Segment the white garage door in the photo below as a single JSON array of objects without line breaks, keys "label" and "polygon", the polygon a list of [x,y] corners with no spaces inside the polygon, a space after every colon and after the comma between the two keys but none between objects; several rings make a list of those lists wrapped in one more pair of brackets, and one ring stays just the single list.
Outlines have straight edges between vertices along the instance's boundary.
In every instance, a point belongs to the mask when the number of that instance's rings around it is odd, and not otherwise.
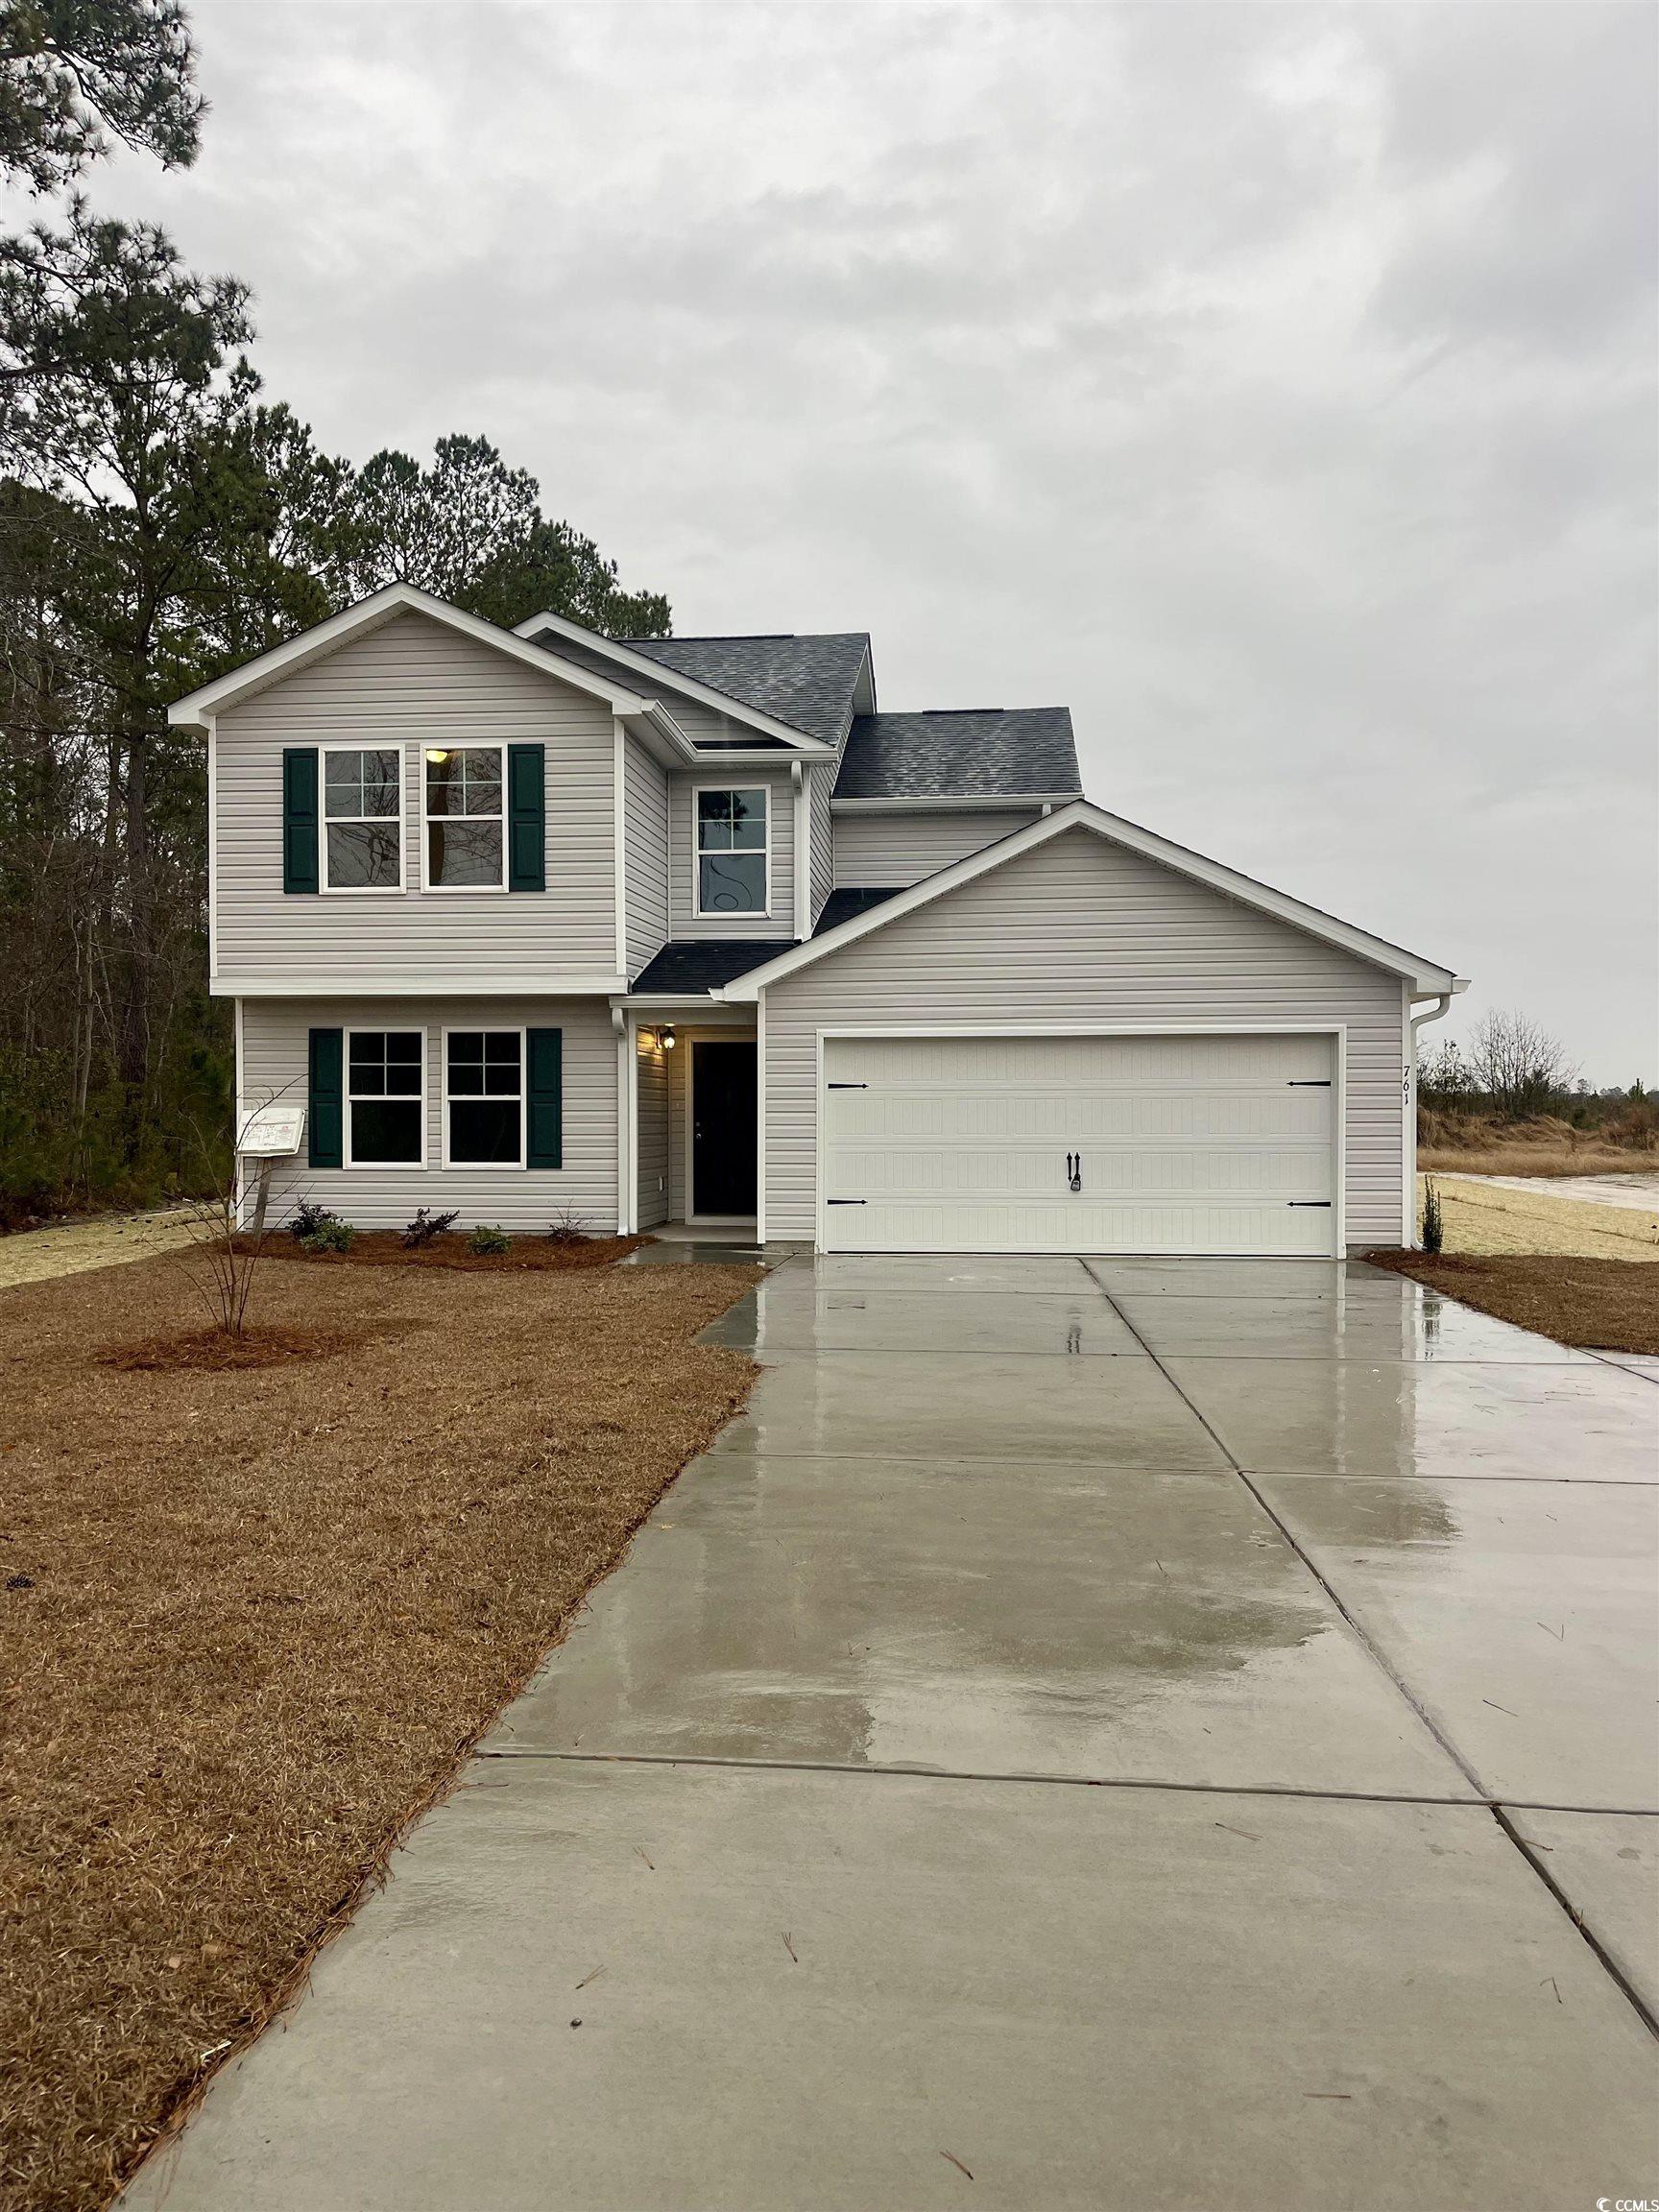
[{"label": "white garage door", "polygon": [[1334,1038],[1328,1036],[827,1038],[824,1048],[821,1242],[829,1250],[1329,1255],[1335,1249]]}]

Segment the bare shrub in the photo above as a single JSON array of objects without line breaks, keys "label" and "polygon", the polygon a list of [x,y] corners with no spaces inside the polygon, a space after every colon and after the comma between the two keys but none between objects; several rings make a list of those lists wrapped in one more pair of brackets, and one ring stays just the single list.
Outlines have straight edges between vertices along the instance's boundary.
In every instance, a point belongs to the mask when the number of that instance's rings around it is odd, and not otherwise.
[{"label": "bare shrub", "polygon": [[559,1210],[551,1222],[547,1233],[548,1240],[556,1245],[573,1245],[589,1242],[589,1237],[583,1220],[573,1208],[567,1206]]},{"label": "bare shrub", "polygon": [[420,1249],[450,1230],[458,1217],[458,1210],[433,1214],[428,1208],[421,1207],[400,1234],[400,1244],[407,1249]]}]

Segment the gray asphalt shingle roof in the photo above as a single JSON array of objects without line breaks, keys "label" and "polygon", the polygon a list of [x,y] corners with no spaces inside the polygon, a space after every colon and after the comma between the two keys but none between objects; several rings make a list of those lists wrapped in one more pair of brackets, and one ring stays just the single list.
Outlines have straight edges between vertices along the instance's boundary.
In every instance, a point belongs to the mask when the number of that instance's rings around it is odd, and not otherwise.
[{"label": "gray asphalt shingle roof", "polygon": [[[700,994],[720,986],[793,948],[794,940],[685,940],[664,946],[634,981],[633,993]],[[830,892],[812,934],[820,935],[897,895],[895,888],[844,887]]]},{"label": "gray asphalt shingle roof", "polygon": [[869,650],[867,634],[714,637],[676,637],[622,640],[630,649],[755,708],[823,742],[839,745],[852,717],[855,685]]},{"label": "gray asphalt shingle roof", "polygon": [[1080,794],[1081,788],[1070,710],[1063,708],[1018,709],[994,709],[876,714],[854,719],[834,791],[836,799],[927,798]]}]

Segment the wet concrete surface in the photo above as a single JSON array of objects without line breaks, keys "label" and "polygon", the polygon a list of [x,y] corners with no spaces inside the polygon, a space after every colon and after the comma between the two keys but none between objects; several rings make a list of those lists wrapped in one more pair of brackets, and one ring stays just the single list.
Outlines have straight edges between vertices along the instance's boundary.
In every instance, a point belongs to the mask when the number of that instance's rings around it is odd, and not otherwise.
[{"label": "wet concrete surface", "polygon": [[1175,1356],[1327,1360],[1494,1362],[1538,1366],[1591,1364],[1590,1357],[1426,1290],[1420,1297],[1392,1300],[1364,1296],[1327,1300],[1118,1295],[1122,1314],[1151,1353]]},{"label": "wet concrete surface", "polygon": [[1354,1358],[1322,1362],[1278,1358],[1170,1356],[1163,1356],[1166,1372],[1241,1465],[1255,1470],[1374,1478],[1519,1479],[1557,1481],[1659,1483],[1659,1401],[1642,1379],[1597,1361],[1529,1365],[1394,1360],[1375,1365]]},{"label": "wet concrete surface", "polygon": [[1659,1555],[1659,1490],[1635,1485],[1511,1481],[1403,1482],[1260,1476],[1257,1486],[1333,1592],[1462,1753],[1490,1796],[1536,1803],[1659,1813],[1659,1658],[1653,1637]]},{"label": "wet concrete surface", "polygon": [[149,2166],[124,2200],[148,2212],[854,2212],[963,2200],[1129,2212],[1223,2202],[1246,2212],[1483,2212],[1648,2195],[1659,2161],[1654,1958],[1653,1663],[1659,1395],[1646,1375],[1524,1346],[1403,1278],[1332,1263],[849,1258],[784,1262],[709,1335],[756,1349],[764,1368],[749,1410],[683,1476],[470,1767],[461,1795],[423,1820],[289,2020],[219,2080],[175,2153]]},{"label": "wet concrete surface", "polygon": [[1199,1419],[1147,1358],[1081,1359],[972,1353],[764,1352],[763,1372],[743,1412],[717,1438],[712,1455],[821,1455],[876,1457],[969,1457],[1138,1466],[1168,1472],[1221,1470],[1227,1458]]},{"label": "wet concrete surface", "polygon": [[1506,1817],[1535,1852],[1572,1908],[1595,1933],[1615,1967],[1637,1990],[1652,2011],[1659,2015],[1659,1818],[1649,1815],[1506,1809]]},{"label": "wet concrete surface", "polygon": [[661,1239],[639,1247],[619,1263],[628,1266],[688,1265],[726,1265],[759,1262],[763,1258],[760,1248],[752,1244],[733,1243],[695,1239]]},{"label": "wet concrete surface", "polygon": [[1393,1307],[1408,1301],[1418,1287],[1406,1278],[1358,1262],[1308,1260],[1165,1259],[1133,1258],[1093,1259],[1081,1263],[1090,1275],[1113,1299],[1155,1296],[1206,1297],[1339,1302],[1372,1299]]},{"label": "wet concrete surface", "polygon": [[388,1887],[319,1962],[301,2014],[232,2070],[193,2126],[173,2175],[157,2161],[126,2202],[170,2212],[620,2212],[997,2204],[1052,2212],[1190,2212],[1197,2204],[1299,2211],[1587,2206],[1651,2175],[1651,2038],[1544,1886],[1484,1811],[961,1781],[519,1761],[486,1763],[474,1787],[425,1821]]},{"label": "wet concrete surface", "polygon": [[1471,1798],[1467,1781],[1374,1663],[1333,1601],[1236,1478],[979,1461],[708,1457],[688,1470],[638,1538],[626,1567],[594,1594],[582,1624],[489,1742],[492,1749],[671,1754],[1102,1779],[1133,1778]]},{"label": "wet concrete surface", "polygon": [[922,1288],[896,1291],[818,1286],[808,1271],[786,1266],[706,1334],[706,1340],[757,1350],[927,1352],[1036,1354],[1046,1357],[1144,1356],[1144,1348],[1127,1322],[1094,1290],[1015,1297],[1002,1290],[964,1288],[944,1296]]}]

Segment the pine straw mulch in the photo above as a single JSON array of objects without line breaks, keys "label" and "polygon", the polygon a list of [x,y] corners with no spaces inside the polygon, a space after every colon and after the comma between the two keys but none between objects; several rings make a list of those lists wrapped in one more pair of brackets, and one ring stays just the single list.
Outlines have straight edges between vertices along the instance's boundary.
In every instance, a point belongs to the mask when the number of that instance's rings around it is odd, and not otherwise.
[{"label": "pine straw mulch", "polygon": [[[397,1231],[357,1232],[348,1252],[309,1253],[285,1231],[267,1235],[263,1251],[272,1259],[293,1261],[321,1267],[415,1267],[471,1273],[563,1272],[606,1266],[654,1239],[645,1236],[556,1239],[536,1236],[516,1237],[506,1254],[469,1253],[465,1234],[445,1233],[420,1246],[405,1247]],[[238,1237],[238,1248],[245,1251],[255,1248],[252,1236]]]},{"label": "pine straw mulch", "polygon": [[1478,1256],[1384,1250],[1364,1255],[1371,1264],[1401,1273],[1497,1317],[1575,1347],[1659,1355],[1659,1264],[1616,1259],[1542,1255]]},{"label": "pine straw mulch", "polygon": [[251,1316],[267,1329],[359,1334],[353,1350],[303,1363],[218,1373],[113,1370],[108,1347],[195,1331],[201,1320],[177,1261],[167,1257],[0,1293],[0,1727],[8,1743],[0,1837],[0,2202],[39,2212],[97,2207],[209,2071],[266,2019],[412,1817],[449,1784],[461,1756],[540,1661],[666,1484],[745,1399],[755,1371],[744,1355],[690,1342],[756,1276],[756,1269],[704,1267],[518,1274],[510,1284],[464,1273],[280,1266],[262,1271]]}]

